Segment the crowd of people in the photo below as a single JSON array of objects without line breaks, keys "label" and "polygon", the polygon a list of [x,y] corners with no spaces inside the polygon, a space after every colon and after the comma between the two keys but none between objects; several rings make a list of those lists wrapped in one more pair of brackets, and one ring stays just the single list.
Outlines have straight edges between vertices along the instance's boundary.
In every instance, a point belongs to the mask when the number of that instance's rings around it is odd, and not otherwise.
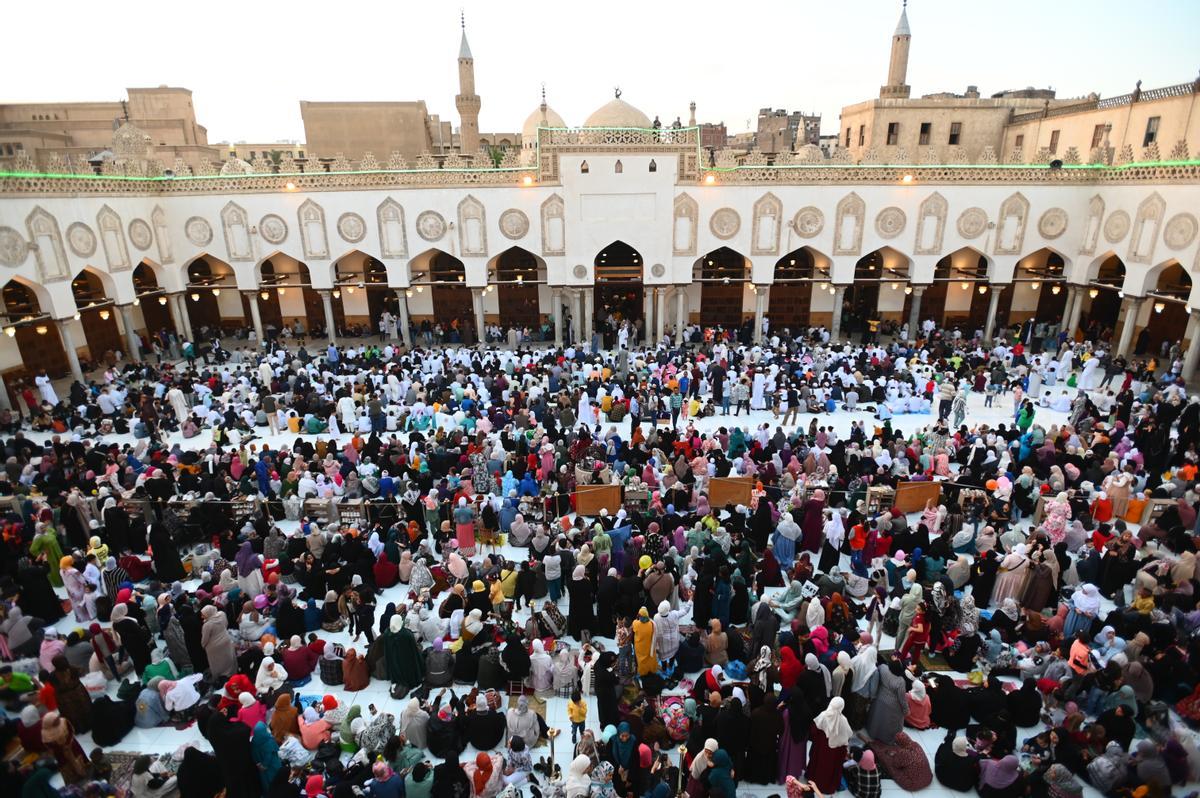
[{"label": "crowd of people", "polygon": [[[651,349],[622,334],[617,348],[405,348],[392,340],[304,346],[281,340],[222,352],[218,363],[193,356],[116,364],[60,399],[48,382],[6,421],[0,639],[3,736],[26,755],[6,758],[7,775],[25,797],[126,794],[132,798],[352,798],[539,796],[732,798],[750,792],[871,797],[932,786],[993,797],[1180,794],[1200,778],[1197,523],[1200,400],[1188,398],[1177,369],[1110,358],[1102,345],[1019,329],[991,343],[928,326],[913,340],[845,344],[818,330],[772,332],[763,345],[694,329]],[[171,751],[137,755],[139,729],[180,732]],[[583,509],[581,496],[601,485],[617,486],[612,507]],[[914,487],[932,495],[921,507],[906,506]]]}]

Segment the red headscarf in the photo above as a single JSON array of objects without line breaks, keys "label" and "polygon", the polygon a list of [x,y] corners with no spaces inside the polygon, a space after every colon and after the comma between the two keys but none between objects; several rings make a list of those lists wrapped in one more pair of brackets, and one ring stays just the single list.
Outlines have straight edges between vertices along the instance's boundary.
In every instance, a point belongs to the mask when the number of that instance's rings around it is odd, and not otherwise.
[{"label": "red headscarf", "polygon": [[475,794],[482,795],[485,788],[492,775],[493,769],[493,763],[490,755],[484,752],[479,752],[476,757],[476,769],[473,778]]}]

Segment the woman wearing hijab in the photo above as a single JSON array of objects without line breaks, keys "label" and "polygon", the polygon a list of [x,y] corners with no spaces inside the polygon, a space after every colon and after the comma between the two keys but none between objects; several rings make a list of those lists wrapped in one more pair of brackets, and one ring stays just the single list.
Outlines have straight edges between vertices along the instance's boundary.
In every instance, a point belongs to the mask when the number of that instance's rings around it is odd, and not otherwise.
[{"label": "woman wearing hijab", "polygon": [[184,756],[176,775],[180,798],[213,798],[224,789],[220,766],[216,757],[191,746],[184,748]]},{"label": "woman wearing hijab", "polygon": [[117,604],[113,609],[110,617],[113,624],[113,630],[119,635],[122,645],[132,660],[135,672],[140,676],[147,666],[151,665],[151,643],[150,636],[141,623],[128,615],[129,606],[125,604]]},{"label": "woman wearing hijab", "polygon": [[432,798],[465,798],[471,795],[473,786],[469,778],[458,761],[457,756],[445,758],[443,762],[433,769]]},{"label": "woman wearing hijab", "polygon": [[210,671],[214,681],[222,681],[237,671],[237,664],[234,646],[228,631],[228,617],[213,605],[208,605],[200,612],[203,623],[201,634],[201,644],[204,649]]},{"label": "woman wearing hijab", "polygon": [[878,740],[872,740],[870,746],[883,772],[893,780],[901,789],[911,793],[928,787],[934,781],[927,756],[921,746],[904,732],[899,732],[891,745]]},{"label": "woman wearing hijab", "polygon": [[567,586],[570,603],[568,613],[568,634],[577,640],[582,640],[585,630],[590,632],[595,624],[595,615],[593,609],[593,594],[592,581],[587,578],[585,565],[576,565]]},{"label": "woman wearing hijab", "polygon": [[379,639],[384,651],[387,678],[394,684],[402,684],[411,688],[421,684],[424,677],[424,661],[412,632],[404,625],[402,616],[396,615],[389,621],[389,631],[383,634]]},{"label": "woman wearing hijab", "polygon": [[42,742],[54,757],[65,782],[69,784],[75,784],[87,778],[89,771],[89,760],[76,738],[76,731],[71,722],[57,711],[50,711],[42,718],[41,727]]},{"label": "woman wearing hijab", "polygon": [[748,758],[744,775],[744,780],[759,784],[770,784],[778,778],[781,767],[779,756],[783,738],[790,737],[790,731],[785,724],[784,716],[780,711],[774,694],[769,689],[764,694],[762,703],[750,713],[746,750]]},{"label": "woman wearing hijab", "polygon": [[946,739],[939,747],[935,755],[935,774],[939,783],[953,790],[961,792],[969,792],[975,789],[979,778],[979,768],[977,757],[970,748],[966,737],[955,737],[948,735]]},{"label": "woman wearing hijab", "polygon": [[876,766],[875,753],[870,750],[865,750],[861,755],[860,759],[856,762],[852,760],[847,762],[844,771],[844,775],[848,789],[854,798],[879,798],[881,791],[880,775]]},{"label": "woman wearing hijab", "polygon": [[298,721],[299,712],[292,702],[292,696],[288,693],[281,693],[275,698],[274,710],[270,720],[269,728],[276,743],[282,743],[285,736],[290,735],[298,736],[300,732]]},{"label": "woman wearing hijab", "polygon": [[541,735],[541,723],[538,715],[530,709],[528,698],[523,695],[518,698],[516,707],[509,709],[506,718],[507,733],[509,740],[514,736],[519,736],[523,738],[527,748],[531,749],[535,747]]},{"label": "woman wearing hijab", "polygon": [[208,720],[206,736],[218,761],[218,766],[224,778],[225,789],[227,798],[255,798],[261,794],[261,784],[252,752],[250,738],[244,725],[228,719],[222,712],[214,712]]},{"label": "woman wearing hijab", "polygon": [[835,696],[830,700],[827,708],[815,717],[809,731],[810,749],[808,765],[806,773],[822,792],[832,793],[837,790],[842,777],[843,765],[846,759],[847,745],[852,734],[852,730],[842,713],[845,705],[844,699]]},{"label": "woman wearing hijab", "polygon": [[155,573],[160,581],[167,583],[187,578],[176,546],[166,526],[161,523],[153,523],[149,535],[149,543],[152,548]]},{"label": "woman wearing hijab", "polygon": [[428,726],[430,717],[428,712],[422,707],[420,701],[414,697],[409,700],[399,719],[399,730],[413,746],[423,749],[428,746]]},{"label": "woman wearing hijab", "polygon": [[606,759],[613,767],[616,773],[612,784],[620,795],[628,794],[639,781],[640,759],[638,752],[638,740],[632,733],[629,722],[621,722],[617,728],[617,733],[609,740]]},{"label": "woman wearing hijab", "polygon": [[237,580],[244,596],[252,599],[262,593],[264,588],[262,569],[262,559],[254,552],[250,541],[244,541],[236,553],[235,560],[238,574]]},{"label": "woman wearing hijab", "polygon": [[875,694],[867,716],[866,731],[871,739],[890,745],[902,729],[908,706],[907,683],[904,674],[904,667],[898,660],[893,660],[877,667]]},{"label": "woman wearing hijab", "polygon": [[1067,616],[1063,626],[1063,639],[1072,639],[1080,631],[1090,634],[1090,630],[1098,614],[1102,598],[1098,588],[1094,585],[1085,582],[1075,590],[1071,597]]},{"label": "woman wearing hijab", "polygon": [[1019,761],[1015,755],[1010,754],[998,760],[984,759],[980,762],[979,782],[977,788],[981,798],[1018,798],[1024,794],[1025,784],[1020,772]]},{"label": "woman wearing hijab", "polygon": [[904,719],[905,726],[920,730],[929,729],[932,724],[931,716],[932,708],[932,703],[927,693],[925,683],[916,679],[907,695],[907,709]]},{"label": "woman wearing hijab", "polygon": [[591,780],[588,774],[593,764],[587,755],[577,755],[568,766],[565,783],[565,798],[589,798]]},{"label": "woman wearing hijab", "polygon": [[259,721],[253,726],[251,741],[251,752],[264,793],[268,791],[282,765],[279,755],[279,747],[264,722]]},{"label": "woman wearing hijab", "polygon": [[712,766],[708,772],[709,793],[710,798],[737,798],[737,782],[734,778],[735,769],[732,763],[732,758],[728,752],[722,749],[718,749],[712,758]]}]

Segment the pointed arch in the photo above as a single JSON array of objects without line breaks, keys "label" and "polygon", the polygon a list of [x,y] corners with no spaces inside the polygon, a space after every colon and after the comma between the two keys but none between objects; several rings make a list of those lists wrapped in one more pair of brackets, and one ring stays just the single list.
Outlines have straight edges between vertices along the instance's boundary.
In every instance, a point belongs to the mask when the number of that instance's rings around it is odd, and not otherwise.
[{"label": "pointed arch", "polygon": [[463,256],[483,256],[487,254],[487,242],[486,215],[484,205],[472,195],[468,195],[457,205],[457,211],[460,252]]},{"label": "pointed arch", "polygon": [[1082,241],[1078,251],[1080,255],[1094,255],[1102,227],[1105,209],[1105,200],[1097,193],[1089,200]]},{"label": "pointed arch", "polygon": [[918,210],[914,253],[918,255],[940,255],[943,245],[945,228],[948,211],[948,203],[944,196],[935,191],[921,202]]},{"label": "pointed arch", "polygon": [[121,217],[106,203],[101,208],[97,215],[97,226],[107,265],[110,272],[126,271],[132,267],[131,263],[123,225]]},{"label": "pointed arch", "polygon": [[555,193],[545,200],[540,207],[541,225],[542,255],[547,257],[552,256],[561,256],[565,254],[565,207],[564,200],[559,194]]},{"label": "pointed arch", "polygon": [[1126,259],[1132,263],[1150,264],[1152,261],[1166,209],[1166,202],[1156,190],[1139,204],[1133,225]]},{"label": "pointed arch", "polygon": [[220,215],[228,260],[232,262],[249,262],[254,260],[250,232],[250,222],[246,210],[235,202],[229,201],[222,209]]},{"label": "pointed arch", "polygon": [[42,283],[54,282],[69,278],[71,274],[59,224],[56,218],[40,206],[35,206],[26,218],[26,225],[34,253],[39,277]]},{"label": "pointed arch", "polygon": [[699,211],[698,202],[685,192],[675,197],[673,205],[673,255],[678,256],[694,256],[697,252],[697,236]]},{"label": "pointed arch", "polygon": [[174,262],[170,234],[165,212],[160,205],[156,205],[151,214],[151,225],[158,254],[158,260],[160,264],[169,264]]},{"label": "pointed arch", "polygon": [[1028,220],[1030,207],[1029,200],[1020,192],[1016,192],[1004,200],[1001,204],[997,223],[993,255],[1016,255],[1021,251]]},{"label": "pointed arch", "polygon": [[836,207],[834,237],[832,255],[860,255],[861,249],[866,209],[864,200],[855,192],[851,192],[840,200]]},{"label": "pointed arch", "polygon": [[380,203],[376,211],[381,256],[386,259],[401,258],[407,258],[408,252],[407,233],[405,223],[405,213],[402,205],[389,196]]},{"label": "pointed arch", "polygon": [[329,259],[330,255],[325,213],[324,209],[312,199],[308,199],[297,208],[298,223],[300,228],[303,252],[306,259],[321,260]]},{"label": "pointed arch", "polygon": [[771,192],[767,192],[753,204],[751,255],[778,255],[779,251],[783,208],[781,200]]},{"label": "pointed arch", "polygon": [[535,328],[541,324],[541,313],[539,293],[539,285],[545,283],[547,278],[547,264],[541,257],[521,246],[510,246],[488,262],[489,290],[495,287],[500,324],[505,327]]}]

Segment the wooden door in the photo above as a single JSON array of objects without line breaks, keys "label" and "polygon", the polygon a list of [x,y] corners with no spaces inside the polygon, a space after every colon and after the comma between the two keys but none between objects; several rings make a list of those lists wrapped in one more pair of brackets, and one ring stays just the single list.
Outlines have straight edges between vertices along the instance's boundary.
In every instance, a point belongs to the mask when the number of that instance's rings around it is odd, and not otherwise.
[{"label": "wooden door", "polygon": [[[100,362],[107,351],[124,351],[125,345],[117,325],[115,309],[110,308],[104,309],[85,309],[81,311],[81,320],[89,353],[89,358],[94,364]],[[102,313],[109,316],[107,320],[102,317]]]},{"label": "wooden door", "polygon": [[15,337],[21,357],[24,375],[29,382],[40,369],[45,368],[49,376],[62,377],[69,373],[69,366],[65,350],[55,324],[48,320],[43,324],[47,329],[46,334],[38,334],[34,324],[17,326]]},{"label": "wooden door", "polygon": [[475,318],[470,289],[463,285],[441,284],[436,283],[431,286],[434,315],[433,322],[441,324],[449,340],[449,333],[452,325],[456,326],[463,343],[467,343],[475,341]]},{"label": "wooden door", "polygon": [[508,327],[526,327],[537,328],[540,323],[540,310],[537,284],[524,283],[501,283],[498,287],[500,325]]},{"label": "wooden door", "polygon": [[743,283],[731,281],[727,284],[723,282],[706,282],[702,284],[700,322],[702,326],[709,327],[719,325],[727,329],[737,329],[742,324],[743,292]]},{"label": "wooden door", "polygon": [[812,282],[794,282],[792,283],[778,283],[770,287],[767,313],[770,321],[769,330],[773,333],[781,333],[787,328],[794,337],[800,329],[810,325],[810,313],[812,290]]}]

